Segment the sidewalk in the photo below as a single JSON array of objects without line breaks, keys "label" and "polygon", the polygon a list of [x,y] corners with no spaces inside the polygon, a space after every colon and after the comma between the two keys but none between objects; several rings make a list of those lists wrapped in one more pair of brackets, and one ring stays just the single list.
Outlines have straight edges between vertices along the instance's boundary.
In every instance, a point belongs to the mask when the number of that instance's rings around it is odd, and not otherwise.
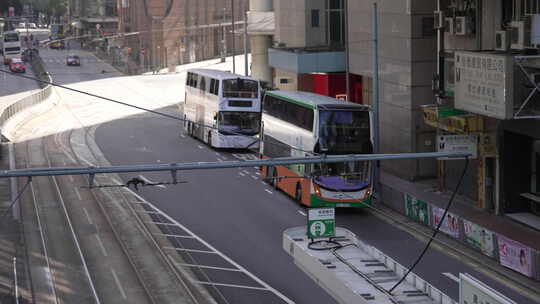
[{"label": "sidewalk", "polygon": [[[512,269],[519,280],[526,280],[540,288],[540,232],[520,224],[507,217],[495,215],[475,208],[467,198],[456,196],[450,209],[449,217],[453,217],[458,220],[449,223],[445,221],[441,227],[441,232],[448,236],[451,240],[481,253],[485,258],[496,262],[501,269]],[[435,227],[441,214],[441,210],[445,208],[451,196],[451,192],[439,193],[432,181],[410,182],[385,172],[381,172],[382,200],[387,207],[425,226]],[[518,263],[513,263],[512,251],[521,253],[522,249],[529,253],[531,268],[527,271],[519,265],[519,255],[517,259]],[[427,213],[428,217],[422,215]]]}]

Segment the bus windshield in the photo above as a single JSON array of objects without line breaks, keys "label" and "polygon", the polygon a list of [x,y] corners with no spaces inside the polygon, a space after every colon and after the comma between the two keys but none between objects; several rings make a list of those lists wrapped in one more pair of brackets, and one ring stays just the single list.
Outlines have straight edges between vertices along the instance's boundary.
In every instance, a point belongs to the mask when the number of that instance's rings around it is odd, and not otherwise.
[{"label": "bus windshield", "polygon": [[223,81],[223,97],[227,98],[227,97],[250,98],[258,98],[258,82],[254,80],[250,80],[238,78],[234,79],[228,79]]},{"label": "bus windshield", "polygon": [[51,26],[51,31],[50,29],[51,34],[62,34],[63,30],[63,25],[59,24],[54,24],[52,25]]},{"label": "bus windshield", "polygon": [[358,154],[371,153],[371,143],[370,134],[369,115],[369,111],[331,110],[321,110],[319,113],[319,143],[321,151],[327,154]]},{"label": "bus windshield", "polygon": [[15,42],[19,41],[19,35],[16,33],[4,33],[4,42]]},{"label": "bus windshield", "polygon": [[228,112],[219,112],[218,117],[218,124],[220,133],[233,135],[235,133],[240,133],[240,134],[253,136],[259,133],[260,119],[260,113],[252,112]]},{"label": "bus windshield", "polygon": [[317,184],[328,189],[342,191],[353,191],[361,189],[369,185],[370,175],[370,161],[354,161],[356,162],[332,163],[315,164],[313,169],[314,181]]}]

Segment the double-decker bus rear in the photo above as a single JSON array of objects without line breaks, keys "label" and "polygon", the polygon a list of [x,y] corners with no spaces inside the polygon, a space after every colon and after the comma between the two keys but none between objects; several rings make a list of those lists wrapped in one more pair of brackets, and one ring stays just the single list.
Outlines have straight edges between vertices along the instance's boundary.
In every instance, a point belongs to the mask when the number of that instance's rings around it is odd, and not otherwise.
[{"label": "double-decker bus rear", "polygon": [[21,57],[21,45],[20,36],[17,31],[8,31],[4,33],[2,39],[2,52],[4,59],[4,64],[6,65],[10,63],[13,58],[17,58]]}]

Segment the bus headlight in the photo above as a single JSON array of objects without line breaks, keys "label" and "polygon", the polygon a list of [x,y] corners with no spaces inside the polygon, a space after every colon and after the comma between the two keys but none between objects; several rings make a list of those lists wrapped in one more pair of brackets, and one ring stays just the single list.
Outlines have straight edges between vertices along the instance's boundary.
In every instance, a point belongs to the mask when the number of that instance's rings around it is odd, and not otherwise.
[{"label": "bus headlight", "polygon": [[321,196],[321,191],[319,187],[315,186],[314,189],[315,187],[315,193],[317,196]]}]

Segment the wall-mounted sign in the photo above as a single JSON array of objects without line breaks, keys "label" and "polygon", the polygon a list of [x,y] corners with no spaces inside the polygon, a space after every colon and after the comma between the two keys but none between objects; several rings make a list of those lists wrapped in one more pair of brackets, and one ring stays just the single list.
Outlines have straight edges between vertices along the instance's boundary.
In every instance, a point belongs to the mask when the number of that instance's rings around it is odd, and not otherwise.
[{"label": "wall-mounted sign", "polygon": [[481,118],[476,115],[467,114],[467,112],[448,107],[430,106],[423,106],[422,108],[424,120],[425,123],[431,126],[454,133],[461,133],[480,132],[483,126]]},{"label": "wall-mounted sign", "polygon": [[456,108],[470,112],[500,119],[511,119],[513,116],[513,94],[514,90],[513,83],[514,59],[510,56],[497,54],[473,52],[455,52],[455,99],[454,104]]},{"label": "wall-mounted sign", "polygon": [[469,153],[472,155],[470,159],[477,159],[478,135],[441,135],[437,137],[437,152],[443,152],[447,153],[458,152]]}]

